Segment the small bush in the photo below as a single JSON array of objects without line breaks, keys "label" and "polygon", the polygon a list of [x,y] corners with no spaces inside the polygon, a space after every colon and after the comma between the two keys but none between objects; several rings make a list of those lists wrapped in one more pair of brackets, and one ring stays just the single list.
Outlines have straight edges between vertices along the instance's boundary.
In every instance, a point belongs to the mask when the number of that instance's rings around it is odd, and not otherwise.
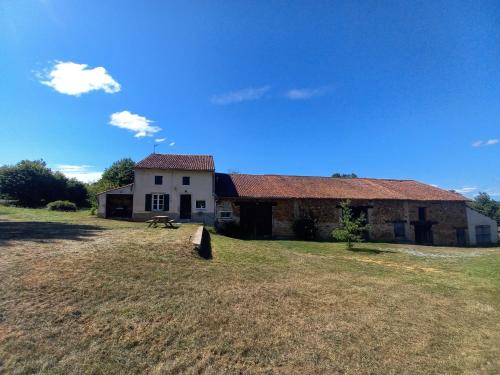
[{"label": "small bush", "polygon": [[94,216],[96,215],[96,211],[97,211],[96,207],[92,207],[90,211],[90,213],[93,217]]},{"label": "small bush", "polygon": [[3,206],[16,206],[18,202],[17,200],[1,199],[0,200],[0,205]]},{"label": "small bush", "polygon": [[61,211],[76,211],[77,207],[73,202],[67,201],[58,200],[58,201],[51,202],[47,204],[47,208],[50,210]]},{"label": "small bush", "polygon": [[304,217],[294,221],[293,226],[293,230],[295,235],[297,239],[304,240],[316,240],[318,230],[317,225],[317,220],[312,217]]},{"label": "small bush", "polygon": [[233,221],[230,221],[226,222],[217,222],[216,225],[216,229],[218,233],[226,236],[236,238],[240,238],[241,236],[241,229],[239,224]]}]

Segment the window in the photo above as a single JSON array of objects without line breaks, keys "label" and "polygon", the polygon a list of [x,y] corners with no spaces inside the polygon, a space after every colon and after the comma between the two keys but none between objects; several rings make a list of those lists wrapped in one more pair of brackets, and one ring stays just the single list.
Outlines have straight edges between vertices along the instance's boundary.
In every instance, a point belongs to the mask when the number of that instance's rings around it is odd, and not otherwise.
[{"label": "window", "polygon": [[154,193],[152,194],[146,194],[145,197],[145,211],[157,211],[161,210],[165,211],[169,211],[169,195],[167,194]]},{"label": "window", "polygon": [[363,217],[365,223],[367,224],[368,222],[368,207],[362,206],[352,206],[351,209],[352,217],[356,219]]},{"label": "window", "polygon": [[206,209],[206,201],[204,200],[196,200],[196,209]]},{"label": "window", "polygon": [[491,229],[489,225],[479,225],[475,227],[476,231],[476,243],[479,245],[489,244],[491,241]]},{"label": "window", "polygon": [[418,210],[418,220],[421,221],[426,221],[426,207],[419,207]]},{"label": "window", "polygon": [[152,210],[155,211],[163,211],[164,209],[164,194],[152,194]]},{"label": "window", "polygon": [[186,176],[182,177],[182,185],[190,185],[190,178],[189,176]]},{"label": "window", "polygon": [[232,212],[230,211],[220,211],[219,214],[220,219],[231,219],[232,217]]},{"label": "window", "polygon": [[394,225],[394,235],[396,239],[403,239],[406,237],[405,234],[405,223],[403,222],[395,222]]},{"label": "window", "polygon": [[163,181],[163,176],[155,176],[155,185],[162,185]]}]

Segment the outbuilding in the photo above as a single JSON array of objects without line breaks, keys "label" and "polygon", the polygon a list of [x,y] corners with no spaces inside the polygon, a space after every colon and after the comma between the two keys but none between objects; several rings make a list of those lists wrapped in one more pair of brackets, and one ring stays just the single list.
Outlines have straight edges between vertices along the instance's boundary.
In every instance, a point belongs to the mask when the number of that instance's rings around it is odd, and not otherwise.
[{"label": "outbuilding", "polygon": [[131,219],[133,211],[133,204],[134,184],[132,183],[127,185],[120,187],[104,191],[97,195],[98,207],[97,216],[105,218]]}]

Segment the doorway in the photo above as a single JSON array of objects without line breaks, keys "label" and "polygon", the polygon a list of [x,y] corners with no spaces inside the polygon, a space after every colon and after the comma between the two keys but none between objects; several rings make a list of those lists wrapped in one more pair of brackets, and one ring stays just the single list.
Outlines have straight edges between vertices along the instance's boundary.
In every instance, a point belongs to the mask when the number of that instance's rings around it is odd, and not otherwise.
[{"label": "doorway", "polygon": [[432,224],[414,224],[415,232],[415,243],[418,244],[425,244],[430,245],[433,243],[432,228]]},{"label": "doorway", "polygon": [[242,235],[247,238],[263,238],[272,236],[272,203],[268,202],[249,202],[247,203],[240,203],[240,224]]},{"label": "doorway", "polygon": [[191,210],[192,212],[191,203],[191,195],[189,194],[182,194],[184,195],[180,195],[180,219],[191,219]]},{"label": "doorway", "polygon": [[129,194],[106,194],[106,218],[113,218],[130,219],[132,216],[132,209],[133,195]]},{"label": "doorway", "polygon": [[461,246],[465,246],[466,244],[466,229],[464,228],[457,228],[456,231],[456,237],[457,245]]}]

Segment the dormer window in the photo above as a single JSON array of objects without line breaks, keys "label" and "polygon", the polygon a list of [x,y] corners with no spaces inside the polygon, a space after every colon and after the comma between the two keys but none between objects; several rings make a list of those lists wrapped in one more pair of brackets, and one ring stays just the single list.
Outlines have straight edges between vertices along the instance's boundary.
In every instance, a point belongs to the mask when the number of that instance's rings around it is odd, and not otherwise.
[{"label": "dormer window", "polygon": [[163,176],[155,176],[155,185],[162,185],[163,183]]},{"label": "dormer window", "polygon": [[190,185],[190,178],[189,176],[186,176],[182,177],[182,185]]}]

